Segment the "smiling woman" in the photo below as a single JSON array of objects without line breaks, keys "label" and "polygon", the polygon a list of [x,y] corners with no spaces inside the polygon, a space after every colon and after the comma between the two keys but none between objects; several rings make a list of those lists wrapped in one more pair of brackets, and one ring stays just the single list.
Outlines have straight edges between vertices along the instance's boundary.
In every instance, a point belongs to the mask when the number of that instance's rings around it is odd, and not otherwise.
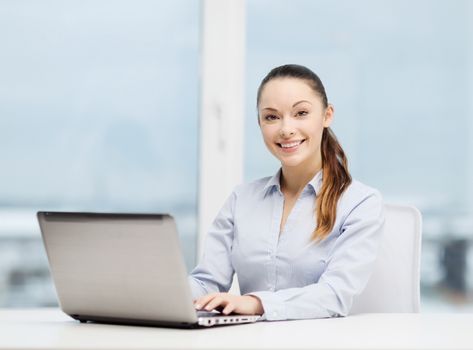
[{"label": "smiling woman", "polygon": [[[263,80],[258,90],[257,100],[259,124],[266,147],[280,162],[281,168],[275,175],[237,186],[224,205],[208,232],[202,260],[189,276],[197,309],[221,310],[225,313],[262,314],[269,320],[333,317],[347,315],[351,308],[353,297],[361,292],[368,281],[376,255],[384,221],[382,200],[378,191],[350,178],[345,153],[329,128],[334,116],[334,108],[328,102],[324,87],[318,76],[309,69],[298,65],[285,65],[273,69]],[[242,296],[227,293],[236,271]]]},{"label": "smiling woman", "polygon": [[[286,196],[293,200],[287,200],[287,212],[292,209],[293,202],[298,196],[303,187],[322,167],[322,156],[326,156],[324,164],[326,171],[331,176],[326,176],[318,202],[319,215],[317,228],[314,232],[314,238],[321,238],[330,233],[335,218],[337,201],[345,189],[351,182],[351,177],[348,171],[346,157],[341,147],[329,127],[333,118],[334,107],[327,102],[326,92],[318,76],[303,66],[287,65],[273,69],[263,81],[258,91],[257,103],[259,110],[259,121],[265,144],[271,152],[281,163],[285,169],[281,185],[286,191]],[[297,179],[291,190],[288,180],[301,178],[302,184]],[[284,213],[281,224],[282,228],[288,213]],[[272,104],[280,108],[263,107]],[[308,174],[305,178],[297,174]],[[321,147],[326,151],[321,153]]]}]

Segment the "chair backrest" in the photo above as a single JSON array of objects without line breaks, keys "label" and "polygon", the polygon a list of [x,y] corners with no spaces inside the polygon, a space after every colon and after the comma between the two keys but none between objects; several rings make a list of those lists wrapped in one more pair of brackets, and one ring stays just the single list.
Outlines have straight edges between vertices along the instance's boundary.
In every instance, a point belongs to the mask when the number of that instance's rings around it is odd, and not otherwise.
[{"label": "chair backrest", "polygon": [[420,296],[420,261],[422,220],[421,213],[415,207],[401,205],[385,204],[385,226],[378,256],[373,273],[364,291],[354,299],[350,314],[363,313],[385,313],[394,312],[402,313],[419,312]]}]

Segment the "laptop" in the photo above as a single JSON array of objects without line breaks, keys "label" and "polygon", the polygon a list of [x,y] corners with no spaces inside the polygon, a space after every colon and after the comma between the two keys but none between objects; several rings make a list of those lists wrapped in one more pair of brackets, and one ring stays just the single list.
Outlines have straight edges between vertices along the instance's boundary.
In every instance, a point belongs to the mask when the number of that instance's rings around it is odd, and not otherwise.
[{"label": "laptop", "polygon": [[259,320],[261,316],[231,314],[227,315],[196,311],[194,307],[186,269],[180,248],[179,239],[175,221],[172,216],[165,214],[136,214],[57,212],[37,212],[42,237],[47,254],[51,273],[61,308],[68,315],[81,322],[95,322],[119,324],[193,328],[254,322]]}]

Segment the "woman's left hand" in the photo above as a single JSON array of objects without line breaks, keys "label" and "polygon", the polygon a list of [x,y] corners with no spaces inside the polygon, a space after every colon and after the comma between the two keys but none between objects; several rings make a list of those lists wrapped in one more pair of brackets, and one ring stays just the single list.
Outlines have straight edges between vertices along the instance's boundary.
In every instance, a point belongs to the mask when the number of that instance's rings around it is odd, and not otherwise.
[{"label": "woman's left hand", "polygon": [[235,313],[249,315],[262,315],[264,312],[260,299],[255,296],[249,295],[240,296],[227,293],[211,293],[195,300],[194,305],[197,310],[202,310],[211,311],[215,309],[220,311],[224,314],[227,315],[233,312]]}]

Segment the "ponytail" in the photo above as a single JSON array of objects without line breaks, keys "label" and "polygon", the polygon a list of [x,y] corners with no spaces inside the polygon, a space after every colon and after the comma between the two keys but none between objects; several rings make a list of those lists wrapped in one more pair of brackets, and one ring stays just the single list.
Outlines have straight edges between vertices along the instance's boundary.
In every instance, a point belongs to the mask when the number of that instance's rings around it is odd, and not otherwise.
[{"label": "ponytail", "polygon": [[320,241],[326,238],[332,230],[335,223],[336,217],[338,200],[346,189],[351,184],[352,180],[351,176],[348,170],[347,159],[344,152],[335,135],[330,128],[325,128],[322,135],[321,147],[322,163],[322,185],[320,191],[317,195],[316,202],[316,215],[317,219],[316,227],[312,235],[311,240]]}]

